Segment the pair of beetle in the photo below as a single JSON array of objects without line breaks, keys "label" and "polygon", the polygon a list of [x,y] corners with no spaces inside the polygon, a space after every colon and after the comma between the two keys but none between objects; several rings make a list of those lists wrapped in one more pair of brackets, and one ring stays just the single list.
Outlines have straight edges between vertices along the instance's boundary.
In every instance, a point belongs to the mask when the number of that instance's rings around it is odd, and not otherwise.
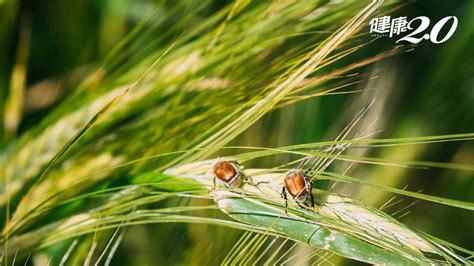
[{"label": "pair of beetle", "polygon": [[[281,194],[285,200],[286,208],[288,205],[287,198],[287,194],[290,194],[297,204],[301,206],[309,197],[311,201],[311,207],[314,207],[314,199],[311,192],[312,188],[312,184],[301,170],[297,170],[293,169],[286,173]],[[214,177],[214,187],[215,185],[216,178],[229,187],[240,187],[242,183],[242,179],[247,180],[246,176],[242,172],[242,166],[234,161],[227,161],[223,160],[216,163],[212,170]]]}]

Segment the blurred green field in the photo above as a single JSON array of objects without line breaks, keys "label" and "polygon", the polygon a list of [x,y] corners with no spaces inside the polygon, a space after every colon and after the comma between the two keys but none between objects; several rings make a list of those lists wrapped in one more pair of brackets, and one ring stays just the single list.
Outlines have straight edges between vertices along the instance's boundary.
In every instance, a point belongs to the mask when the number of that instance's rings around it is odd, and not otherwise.
[{"label": "blurred green field", "polygon": [[[207,223],[165,222],[126,226],[128,214],[124,210],[119,229],[111,228],[55,242],[53,234],[28,244],[8,247],[8,239],[43,228],[54,222],[114,202],[115,192],[62,204],[71,198],[132,184],[144,173],[161,172],[174,166],[217,157],[241,155],[258,147],[272,148],[334,140],[364,107],[371,106],[345,138],[390,139],[461,134],[460,140],[409,145],[374,147],[368,145],[348,148],[325,171],[358,178],[377,184],[465,202],[464,209],[398,195],[374,187],[326,180],[316,181],[315,188],[336,192],[380,209],[398,219],[405,225],[468,250],[474,250],[474,143],[470,134],[474,132],[474,5],[471,1],[420,1],[401,4],[390,0],[370,16],[426,16],[435,21],[446,16],[458,16],[459,26],[452,38],[440,45],[427,42],[401,47],[396,54],[334,76],[329,74],[396,48],[395,38],[371,38],[366,20],[363,29],[336,48],[307,78],[330,77],[283,98],[254,119],[239,122],[235,135],[216,135],[220,128],[235,121],[272,91],[272,84],[282,84],[308,58],[313,48],[333,38],[333,34],[370,2],[300,1],[296,4],[283,1],[236,1],[68,0],[26,1],[0,0],[0,176],[2,245],[9,255],[2,256],[4,264],[58,265],[72,246],[66,265],[76,265],[85,260],[93,265],[101,256],[101,250],[118,242],[111,265],[213,265],[222,263],[234,249],[257,253],[239,262],[247,265],[263,251],[262,247],[276,241],[284,251],[276,249],[277,244],[261,255],[270,262],[294,264],[347,264],[362,263],[308,247],[283,238],[264,237],[238,229]],[[283,153],[272,156],[256,157],[245,162],[245,168],[287,168],[286,164],[300,157],[294,154]],[[172,197],[145,204],[150,210],[174,206],[208,206],[212,200],[194,197]],[[49,209],[24,223],[19,217],[37,204],[55,193],[62,193]],[[230,219],[217,208],[195,209],[190,216]],[[156,66],[109,109],[102,108],[149,69],[156,62]],[[69,142],[101,109],[105,115],[75,142]],[[162,157],[153,155],[193,149],[201,149]],[[159,191],[186,191],[182,188],[155,187]],[[340,86],[343,93],[325,93]],[[46,247],[40,246],[44,239],[55,243]],[[249,250],[242,249],[238,243],[248,244]],[[472,251],[462,255],[472,260]],[[239,149],[221,148],[238,145]],[[99,265],[108,260],[105,254]],[[314,257],[304,259],[314,251]]]}]

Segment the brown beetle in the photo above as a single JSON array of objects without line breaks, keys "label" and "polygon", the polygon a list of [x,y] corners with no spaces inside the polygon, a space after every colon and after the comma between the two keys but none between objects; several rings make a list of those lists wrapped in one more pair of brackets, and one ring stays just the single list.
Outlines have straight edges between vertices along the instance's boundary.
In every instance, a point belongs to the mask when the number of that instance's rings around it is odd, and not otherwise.
[{"label": "brown beetle", "polygon": [[218,162],[213,166],[212,171],[214,177],[213,179],[215,188],[216,184],[216,178],[220,180],[223,184],[229,187],[235,188],[236,187],[240,187],[242,183],[242,179],[246,179],[245,175],[242,172],[242,166],[238,163],[234,161],[229,161],[223,160]]},{"label": "brown beetle", "polygon": [[282,189],[281,195],[285,200],[286,207],[288,207],[287,197],[287,193],[290,194],[299,206],[305,202],[309,197],[311,201],[311,207],[314,207],[314,199],[312,193],[312,184],[304,174],[301,170],[297,170],[293,169],[286,173],[284,180],[284,185]]}]

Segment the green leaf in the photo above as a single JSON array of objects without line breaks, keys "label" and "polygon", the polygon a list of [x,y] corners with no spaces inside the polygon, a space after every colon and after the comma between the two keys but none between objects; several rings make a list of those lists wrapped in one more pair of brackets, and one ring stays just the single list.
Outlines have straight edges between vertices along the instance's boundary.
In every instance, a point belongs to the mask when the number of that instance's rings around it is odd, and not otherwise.
[{"label": "green leaf", "polygon": [[253,200],[231,193],[220,193],[217,201],[222,210],[238,221],[261,227],[267,228],[282,236],[298,242],[306,243],[313,248],[328,250],[345,257],[373,264],[394,264],[415,265],[421,261],[414,258],[410,259],[390,252],[382,248],[366,242],[348,234],[323,227],[305,217],[301,217],[293,215],[287,216],[280,211],[276,212],[274,208],[257,201]]}]

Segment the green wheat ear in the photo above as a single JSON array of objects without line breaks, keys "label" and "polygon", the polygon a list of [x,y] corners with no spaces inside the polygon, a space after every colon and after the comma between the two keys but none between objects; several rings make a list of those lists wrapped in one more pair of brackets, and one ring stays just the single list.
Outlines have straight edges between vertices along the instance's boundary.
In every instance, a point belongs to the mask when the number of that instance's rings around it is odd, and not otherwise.
[{"label": "green wheat ear", "polygon": [[[241,222],[259,227],[263,234],[276,235],[306,244],[316,249],[324,249],[341,256],[370,263],[379,264],[399,263],[406,264],[415,264],[438,263],[442,261],[453,263],[468,263],[469,261],[451,251],[451,247],[411,229],[379,210],[347,197],[319,190],[312,190],[319,204],[313,209],[308,207],[303,210],[295,204],[290,204],[289,215],[285,215],[285,205],[279,194],[283,185],[283,176],[282,172],[272,173],[272,169],[249,169],[244,172],[259,186],[249,184],[243,185],[242,190],[232,191],[222,187],[210,192],[220,209],[234,219]],[[211,184],[211,177],[209,170],[216,161],[210,160],[186,165],[168,170],[167,173],[178,176],[193,179],[207,187]],[[459,202],[458,207],[464,208],[473,204],[466,202]],[[418,193],[412,193],[412,197],[426,199],[425,195]],[[439,198],[438,203],[447,204],[451,200]],[[338,181],[347,181],[347,177],[339,176]]]}]

